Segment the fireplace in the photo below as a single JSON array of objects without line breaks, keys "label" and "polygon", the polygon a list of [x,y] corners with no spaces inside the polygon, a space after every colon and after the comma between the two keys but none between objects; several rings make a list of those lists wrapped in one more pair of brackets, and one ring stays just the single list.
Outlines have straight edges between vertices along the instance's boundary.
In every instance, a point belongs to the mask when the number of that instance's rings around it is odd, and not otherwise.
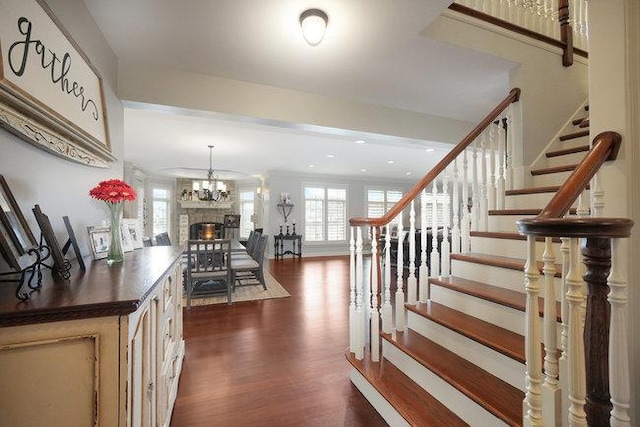
[{"label": "fireplace", "polygon": [[195,223],[189,226],[189,239],[200,239],[209,240],[217,238],[224,238],[225,234],[225,229],[224,224],[216,222],[202,222],[198,223]]}]

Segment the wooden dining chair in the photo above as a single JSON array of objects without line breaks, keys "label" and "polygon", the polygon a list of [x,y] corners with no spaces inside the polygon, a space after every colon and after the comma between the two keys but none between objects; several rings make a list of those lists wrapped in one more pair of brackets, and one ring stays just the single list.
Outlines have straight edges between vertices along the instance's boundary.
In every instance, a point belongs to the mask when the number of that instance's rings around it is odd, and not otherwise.
[{"label": "wooden dining chair", "polygon": [[185,277],[185,291],[187,298],[187,310],[191,309],[191,299],[195,296],[207,296],[226,293],[227,297],[227,303],[231,305],[231,295],[232,287],[230,263],[230,255],[231,243],[229,239],[216,239],[212,240],[187,240],[187,265]]},{"label": "wooden dining chair", "polygon": [[254,256],[247,258],[231,258],[231,282],[234,289],[240,286],[262,285],[264,290],[266,290],[263,267],[264,263],[264,256],[268,239],[268,235],[261,235],[257,243],[257,248],[254,252]]}]

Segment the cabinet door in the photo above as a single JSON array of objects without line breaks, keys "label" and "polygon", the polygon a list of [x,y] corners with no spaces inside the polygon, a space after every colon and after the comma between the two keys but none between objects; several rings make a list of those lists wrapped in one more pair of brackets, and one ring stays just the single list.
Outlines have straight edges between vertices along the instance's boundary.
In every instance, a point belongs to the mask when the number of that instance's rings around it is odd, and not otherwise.
[{"label": "cabinet door", "polygon": [[129,396],[129,427],[153,427],[155,423],[155,378],[155,322],[154,315],[155,311],[153,302],[153,298],[137,311],[135,325],[130,335],[129,348],[129,377],[128,386],[130,391]]}]

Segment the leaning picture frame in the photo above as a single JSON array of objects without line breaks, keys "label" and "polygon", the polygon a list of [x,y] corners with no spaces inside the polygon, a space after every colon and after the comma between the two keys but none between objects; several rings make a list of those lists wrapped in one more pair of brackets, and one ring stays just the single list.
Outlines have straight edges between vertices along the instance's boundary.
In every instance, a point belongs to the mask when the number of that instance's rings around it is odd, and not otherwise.
[{"label": "leaning picture frame", "polygon": [[89,239],[91,254],[94,260],[98,260],[103,259],[107,257],[110,243],[110,226],[88,226],[87,228]]},{"label": "leaning picture frame", "polygon": [[52,272],[59,277],[66,279],[69,278],[71,265],[69,261],[63,257],[64,255],[56,237],[48,216],[43,213],[39,205],[36,204],[32,210],[39,226],[43,237],[49,251],[49,255],[53,258]]},{"label": "leaning picture frame", "polygon": [[122,218],[122,225],[128,229],[131,239],[133,245],[133,249],[139,249],[143,248],[143,229],[141,221],[137,218]]},{"label": "leaning picture frame", "polygon": [[25,218],[20,209],[15,198],[12,193],[8,184],[4,177],[0,174],[0,221],[6,231],[7,235],[11,240],[19,256],[25,254],[28,250],[37,246],[36,240],[27,223]]},{"label": "leaning picture frame", "polygon": [[120,232],[123,252],[130,252],[134,250],[134,247],[131,234],[129,228],[125,223],[121,222],[120,227]]}]

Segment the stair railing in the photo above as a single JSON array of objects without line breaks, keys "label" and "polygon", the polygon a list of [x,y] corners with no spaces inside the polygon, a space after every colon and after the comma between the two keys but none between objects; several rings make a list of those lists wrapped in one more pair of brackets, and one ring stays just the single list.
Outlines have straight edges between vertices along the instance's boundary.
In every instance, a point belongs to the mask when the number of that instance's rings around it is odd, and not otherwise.
[{"label": "stair railing", "polygon": [[572,65],[574,53],[587,57],[588,41],[587,0],[456,0],[449,8],[456,11],[558,47],[563,49],[563,65],[568,66]]},{"label": "stair railing", "polygon": [[[487,211],[504,204],[504,191],[500,195],[496,189],[510,187],[511,151],[514,129],[511,106],[519,100],[520,89],[515,88],[464,138],[387,212],[380,218],[350,218],[350,298],[349,307],[350,329],[350,349],[360,361],[368,349],[374,362],[380,359],[378,331],[381,324],[383,334],[406,330],[405,303],[414,304],[429,300],[427,278],[449,274],[450,252],[470,252],[469,232],[480,224],[487,224]],[[427,253],[429,226],[432,231],[431,251]],[[420,239],[416,241],[418,232],[416,205],[419,205],[419,227]],[[363,255],[371,250],[371,261],[366,263]],[[404,248],[405,235],[408,241],[408,254]],[[407,217],[409,224],[408,231],[403,228]],[[392,262],[396,264],[395,277],[392,273]],[[392,251],[392,240],[397,248]],[[406,296],[404,291],[406,269]],[[364,247],[370,241],[371,248]],[[469,196],[469,183],[472,187]]]},{"label": "stair railing", "polygon": [[[526,332],[525,337],[526,365],[524,415],[527,425],[614,426],[629,426],[629,366],[627,348],[627,299],[626,282],[622,272],[619,239],[628,237],[633,223],[630,219],[586,217],[564,217],[590,183],[603,163],[615,159],[621,142],[621,136],[614,132],[604,132],[595,137],[591,150],[536,218],[518,221],[519,231],[527,236],[527,260],[525,268],[526,310]],[[553,278],[555,257],[551,248],[551,241],[553,237],[562,239],[563,271],[562,330],[561,355],[557,358],[555,296]],[[545,237],[545,250],[543,255],[544,297],[544,311],[543,328],[538,320],[538,298],[541,294],[535,244],[536,237]],[[582,243],[581,255],[587,271],[581,279],[580,250],[580,239]],[[545,356],[543,362],[540,342],[544,343]]]}]

